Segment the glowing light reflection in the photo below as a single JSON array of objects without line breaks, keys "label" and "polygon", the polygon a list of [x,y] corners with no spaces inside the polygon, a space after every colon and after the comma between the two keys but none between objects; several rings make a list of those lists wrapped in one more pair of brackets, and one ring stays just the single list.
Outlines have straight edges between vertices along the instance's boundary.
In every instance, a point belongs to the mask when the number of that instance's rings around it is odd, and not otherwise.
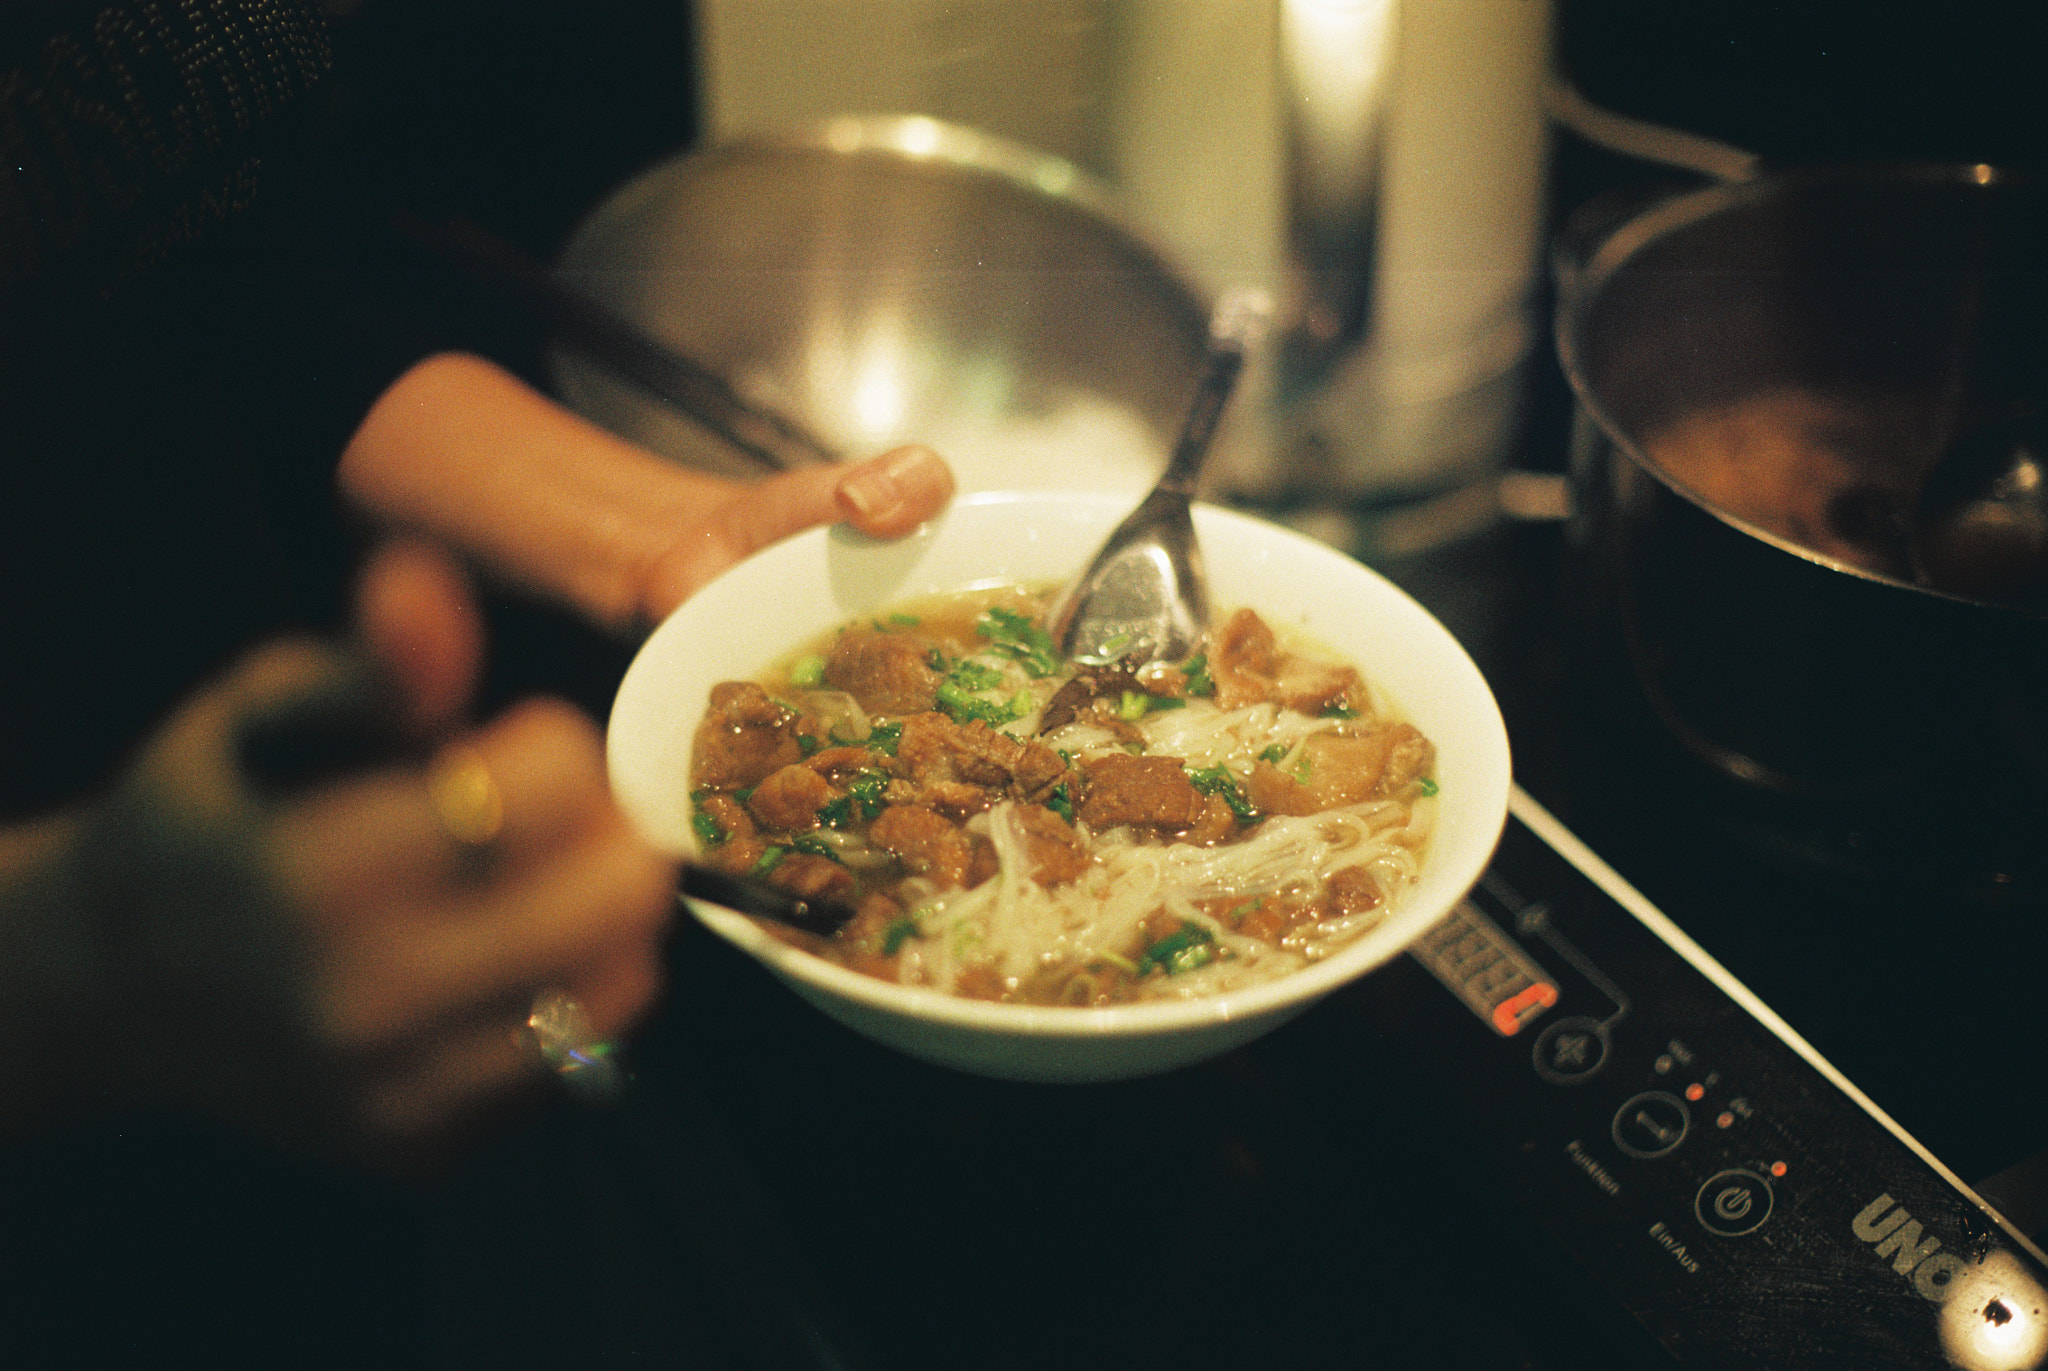
[{"label": "glowing light reflection", "polygon": [[855,415],[864,435],[874,440],[893,431],[902,421],[906,407],[905,389],[893,356],[884,354],[870,359],[862,368],[856,380],[852,394]]},{"label": "glowing light reflection", "polygon": [[2048,1293],[2023,1265],[2008,1252],[1994,1251],[1978,1263],[1962,1270],[1954,1277],[1940,1311],[1940,1330],[1943,1349],[1952,1365],[1966,1371],[2027,1371],[2048,1364]]},{"label": "glowing light reflection", "polygon": [[900,145],[905,152],[918,156],[929,156],[938,150],[943,132],[938,122],[924,117],[916,117],[904,121],[900,137]]}]

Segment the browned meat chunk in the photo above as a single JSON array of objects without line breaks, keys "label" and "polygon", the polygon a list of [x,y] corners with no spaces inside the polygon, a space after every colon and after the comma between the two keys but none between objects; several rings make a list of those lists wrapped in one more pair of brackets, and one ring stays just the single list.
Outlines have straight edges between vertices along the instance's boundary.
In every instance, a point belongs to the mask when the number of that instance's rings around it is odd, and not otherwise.
[{"label": "browned meat chunk", "polygon": [[1365,867],[1353,866],[1334,872],[1326,884],[1325,895],[1330,917],[1342,918],[1368,912],[1379,907],[1383,897],[1378,882]]},{"label": "browned meat chunk", "polygon": [[1347,705],[1355,711],[1362,710],[1368,703],[1362,681],[1356,669],[1290,655],[1283,657],[1278,671],[1271,683],[1269,698],[1280,705],[1310,714],[1318,714],[1336,705]]},{"label": "browned meat chunk", "polygon": [[1220,707],[1231,709],[1267,700],[1279,662],[1276,640],[1271,628],[1253,610],[1240,608],[1213,636],[1209,655],[1211,674],[1216,686],[1216,700]]},{"label": "browned meat chunk", "polygon": [[841,899],[851,894],[856,879],[848,869],[829,858],[808,853],[785,853],[768,874],[769,883],[805,899]]},{"label": "browned meat chunk", "polygon": [[1042,735],[1076,721],[1096,699],[1118,699],[1123,691],[1138,689],[1137,678],[1131,669],[1123,666],[1089,667],[1084,666],[1057,690],[1042,713],[1038,731]]},{"label": "browned meat chunk", "polygon": [[1246,796],[1260,814],[1298,816],[1319,812],[1324,806],[1307,787],[1268,762],[1258,761],[1245,780]]},{"label": "browned meat chunk", "polygon": [[702,859],[714,869],[733,875],[749,875],[767,852],[770,843],[756,834],[750,833],[744,836],[736,836],[711,848]]},{"label": "browned meat chunk", "polygon": [[1019,805],[1015,812],[1025,835],[1033,879],[1042,886],[1054,886],[1072,881],[1085,871],[1089,863],[1088,853],[1079,833],[1055,812],[1041,805]]},{"label": "browned meat chunk", "polygon": [[916,873],[927,876],[943,887],[959,887],[967,885],[973,856],[967,833],[934,810],[919,805],[896,805],[884,810],[870,830],[870,839]]},{"label": "browned meat chunk", "polygon": [[856,772],[875,765],[875,757],[863,746],[836,746],[821,749],[803,764],[816,773],[831,779],[839,780]]},{"label": "browned meat chunk", "polygon": [[1146,744],[1145,734],[1133,722],[1123,719],[1118,712],[1118,699],[1114,697],[1104,697],[1090,700],[1080,706],[1068,723],[1079,723],[1108,732],[1120,742],[1143,749]]},{"label": "browned meat chunk", "polygon": [[855,629],[842,633],[829,654],[824,672],[825,683],[851,694],[868,713],[894,716],[932,710],[942,676],[928,664],[933,645],[918,635]]},{"label": "browned meat chunk", "polygon": [[1247,797],[1264,814],[1307,815],[1393,793],[1426,773],[1434,763],[1433,747],[1419,731],[1404,723],[1385,723],[1354,733],[1313,735],[1301,745],[1305,767],[1300,780],[1264,762],[1256,764],[1246,782]]},{"label": "browned meat chunk", "polygon": [[1127,825],[1167,830],[1182,830],[1194,824],[1203,811],[1204,798],[1191,782],[1179,758],[1115,753],[1090,761],[1086,767],[1088,786],[1078,816],[1096,832]]},{"label": "browned meat chunk", "polygon": [[754,837],[756,832],[756,825],[744,806],[730,795],[722,793],[710,793],[702,796],[697,804],[697,810],[717,825],[728,841]]},{"label": "browned meat chunk", "polygon": [[1356,734],[1314,735],[1302,744],[1307,766],[1304,784],[1317,797],[1319,810],[1351,804],[1394,791],[1425,772],[1433,761],[1433,747],[1411,724],[1389,722]]},{"label": "browned meat chunk", "polygon": [[762,780],[747,801],[748,810],[758,823],[769,830],[800,831],[816,827],[818,810],[836,795],[834,789],[823,775],[803,764],[781,767]]},{"label": "browned meat chunk", "polygon": [[1228,802],[1219,794],[1204,794],[1202,811],[1194,823],[1182,836],[1182,840],[1193,844],[1207,846],[1221,842],[1233,835],[1238,827],[1238,818]]},{"label": "browned meat chunk", "polygon": [[[1042,799],[1067,773],[1066,764],[1054,750],[1034,742],[1020,742],[978,720],[961,725],[942,713],[932,712],[906,718],[891,771],[927,789],[937,790],[952,783],[964,783],[987,791],[987,801],[975,808],[985,808],[1004,796],[1032,800]],[[943,808],[959,809],[960,799],[949,795]]]},{"label": "browned meat chunk", "polygon": [[692,785],[723,790],[738,790],[753,785],[778,768],[801,761],[802,751],[796,737],[797,715],[772,699],[760,685],[749,682],[724,682],[713,687],[708,708],[694,739]]},{"label": "browned meat chunk", "polygon": [[911,802],[927,806],[956,821],[960,821],[992,808],[999,797],[995,792],[966,782],[942,780],[914,789]]},{"label": "browned meat chunk", "polygon": [[1248,906],[1240,905],[1226,912],[1219,911],[1219,916],[1228,919],[1239,933],[1277,943],[1293,930],[1315,918],[1315,908],[1305,902],[1278,894],[1269,893],[1259,897]]},{"label": "browned meat chunk", "polygon": [[1221,707],[1232,708],[1268,701],[1313,715],[1340,703],[1362,711],[1369,703],[1360,674],[1352,667],[1323,662],[1280,651],[1273,630],[1253,611],[1241,608],[1214,637],[1211,655],[1211,672],[1216,684],[1216,700]]},{"label": "browned meat chunk", "polygon": [[1414,782],[1430,775],[1435,766],[1434,746],[1426,736],[1409,724],[1389,724],[1394,736],[1381,782],[1381,794],[1393,794]]}]

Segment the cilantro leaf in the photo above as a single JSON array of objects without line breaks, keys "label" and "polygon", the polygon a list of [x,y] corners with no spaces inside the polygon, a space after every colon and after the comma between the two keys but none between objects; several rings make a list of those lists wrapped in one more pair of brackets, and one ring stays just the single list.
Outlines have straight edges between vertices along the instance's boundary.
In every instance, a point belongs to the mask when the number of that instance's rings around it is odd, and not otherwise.
[{"label": "cilantro leaf", "polygon": [[1215,958],[1213,936],[1207,928],[1194,922],[1183,922],[1178,929],[1148,946],[1137,962],[1137,974],[1141,976],[1156,968],[1168,975],[1178,974],[1207,964]]},{"label": "cilantro leaf", "polygon": [[1258,811],[1244,791],[1242,785],[1225,764],[1219,762],[1211,767],[1189,770],[1189,778],[1196,788],[1204,793],[1221,796],[1239,821],[1248,823],[1258,817]]},{"label": "cilantro leaf", "polygon": [[1024,615],[1002,607],[990,607],[976,623],[976,632],[990,641],[993,650],[1017,662],[1033,677],[1042,678],[1056,673],[1062,667],[1050,634]]}]

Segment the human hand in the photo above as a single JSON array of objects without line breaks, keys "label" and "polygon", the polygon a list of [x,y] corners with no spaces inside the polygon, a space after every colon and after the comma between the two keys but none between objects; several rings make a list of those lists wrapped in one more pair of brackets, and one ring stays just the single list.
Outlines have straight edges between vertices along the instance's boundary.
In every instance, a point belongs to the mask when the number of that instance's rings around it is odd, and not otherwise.
[{"label": "human hand", "polygon": [[399,379],[374,405],[344,453],[337,479],[353,505],[386,526],[417,531],[460,551],[488,571],[571,606],[600,626],[623,635],[646,631],[709,579],[753,551],[816,524],[842,520],[872,537],[899,538],[942,510],[956,488],[949,468],[927,448],[905,446],[858,464],[803,468],[751,484],[710,475],[670,463],[583,420],[486,361],[452,353],[428,359]]},{"label": "human hand", "polygon": [[[596,728],[567,705],[533,700],[476,729],[461,725],[482,639],[453,567],[421,547],[387,549],[369,565],[360,595],[358,641],[345,647],[300,639],[262,648],[174,715],[90,823],[81,850],[107,961],[99,1029],[115,1098],[195,1109],[288,1143],[388,1165],[420,1165],[542,1078],[517,1039],[536,993],[556,987],[581,1001],[598,1036],[622,1033],[659,993],[661,939],[673,908],[674,867],[638,841],[610,800]],[[382,763],[274,789],[244,764],[253,726],[301,711],[309,699],[371,706],[395,751]],[[457,837],[429,791],[434,773],[479,766],[503,816],[482,844]]]}]

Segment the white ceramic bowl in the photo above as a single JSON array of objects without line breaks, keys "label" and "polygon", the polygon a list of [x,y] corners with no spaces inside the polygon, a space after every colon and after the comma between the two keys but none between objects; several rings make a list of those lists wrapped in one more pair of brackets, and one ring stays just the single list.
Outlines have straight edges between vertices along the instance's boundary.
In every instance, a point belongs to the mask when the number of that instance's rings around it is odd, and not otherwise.
[{"label": "white ceramic bowl", "polygon": [[[1482,874],[1504,826],[1510,781],[1509,748],[1497,705],[1476,666],[1440,622],[1382,577],[1329,547],[1269,523],[1202,505],[1194,519],[1218,607],[1252,606],[1274,624],[1294,624],[1358,665],[1371,683],[1436,744],[1439,817],[1420,878],[1376,928],[1327,959],[1272,982],[1209,998],[1086,1008],[1015,1005],[960,998],[864,976],[794,949],[732,911],[690,900],[694,914],[820,1009],[861,1033],[924,1060],[999,1078],[1054,1082],[1109,1080],[1156,1073],[1219,1054],[1265,1033],[1394,955],[1453,908]],[[753,677],[801,640],[909,597],[999,583],[1058,581],[1074,573],[1129,508],[1128,497],[1041,492],[968,495],[920,532],[898,543],[880,543],[842,529],[809,531],[757,554],[697,593],[650,636],[622,681],[609,724],[608,757],[613,789],[630,820],[655,845],[681,857],[694,855],[688,776],[693,735],[714,683]]]}]

